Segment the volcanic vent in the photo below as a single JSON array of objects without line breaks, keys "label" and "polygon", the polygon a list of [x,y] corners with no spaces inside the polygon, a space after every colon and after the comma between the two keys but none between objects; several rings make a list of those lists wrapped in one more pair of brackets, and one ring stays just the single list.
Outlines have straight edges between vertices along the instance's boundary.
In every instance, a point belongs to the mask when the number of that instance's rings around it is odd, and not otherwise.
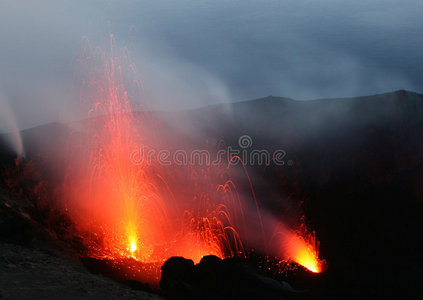
[{"label": "volcanic vent", "polygon": [[[60,134],[65,141],[62,148],[47,157],[40,153],[29,157],[15,168],[8,166],[9,175],[22,175],[22,170],[26,170],[25,178],[38,181],[29,192],[40,210],[47,214],[53,209],[62,219],[50,217],[42,222],[50,232],[52,227],[64,233],[56,236],[75,250],[89,269],[102,272],[118,280],[139,280],[158,288],[162,269],[165,274],[173,274],[169,266],[178,265],[176,257],[182,257],[195,263],[200,263],[197,268],[203,271],[208,268],[215,268],[255,277],[243,269],[242,264],[231,260],[244,260],[258,270],[266,270],[266,274],[280,275],[300,265],[314,274],[323,271],[324,265],[319,256],[318,244],[314,233],[307,228],[299,210],[295,221],[286,222],[283,217],[270,212],[254,189],[254,177],[250,175],[241,157],[235,156],[218,165],[166,164],[160,163],[158,147],[175,148],[169,133],[168,123],[153,113],[148,113],[148,105],[144,102],[141,107],[143,112],[137,112],[139,107],[134,105],[134,100],[139,98],[141,84],[133,79],[135,67],[130,61],[127,50],[117,48],[112,35],[107,50],[97,47],[92,47],[86,41],[82,57],[77,61],[81,71],[81,93],[80,110],[85,113],[85,121],[74,123]],[[153,150],[147,159],[134,161],[133,153],[141,144],[144,151]],[[192,140],[181,135],[179,142],[185,141],[184,151],[193,148]],[[181,259],[179,264],[188,266],[188,273],[193,271],[195,267]],[[47,160],[54,161],[54,165],[44,166]],[[162,287],[166,285],[168,277],[162,280]]]}]

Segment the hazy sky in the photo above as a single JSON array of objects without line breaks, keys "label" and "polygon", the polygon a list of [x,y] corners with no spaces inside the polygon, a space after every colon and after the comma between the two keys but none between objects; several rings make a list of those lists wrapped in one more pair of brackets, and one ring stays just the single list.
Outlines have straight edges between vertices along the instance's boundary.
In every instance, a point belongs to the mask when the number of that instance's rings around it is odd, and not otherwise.
[{"label": "hazy sky", "polygon": [[197,106],[215,102],[245,100],[270,95],[305,99],[361,95],[392,91],[400,88],[423,92],[423,1],[361,0],[270,0],[222,0],[204,1],[200,0],[96,1],[79,0],[67,1],[2,0],[0,4],[0,96],[15,113],[21,128],[55,120],[63,120],[63,102],[78,102],[78,80],[75,76],[75,60],[80,56],[82,36],[87,36],[93,44],[106,43],[109,33],[114,33],[118,45],[128,47],[137,66],[147,97],[157,108],[174,109]]}]

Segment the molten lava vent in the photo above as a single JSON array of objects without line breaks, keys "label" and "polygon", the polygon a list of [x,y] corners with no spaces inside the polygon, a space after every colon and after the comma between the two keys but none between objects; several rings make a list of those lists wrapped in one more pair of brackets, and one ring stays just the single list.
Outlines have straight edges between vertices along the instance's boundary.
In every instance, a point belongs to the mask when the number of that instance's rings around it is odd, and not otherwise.
[{"label": "molten lava vent", "polygon": [[[164,145],[170,149],[174,147],[166,134],[166,126],[155,114],[146,112],[149,104],[142,103],[143,112],[137,112],[133,103],[143,94],[140,90],[141,84],[134,79],[135,66],[130,62],[127,50],[116,48],[112,35],[107,50],[91,46],[86,39],[82,57],[77,61],[81,71],[81,94],[80,109],[86,118],[69,133],[64,154],[64,175],[59,184],[49,189],[57,206],[69,221],[66,229],[69,240],[79,239],[83,244],[78,250],[83,262],[89,269],[99,271],[118,280],[140,280],[158,288],[163,264],[172,257],[183,257],[193,263],[201,263],[198,268],[222,268],[223,272],[244,274],[255,277],[230,259],[242,259],[250,262],[257,268],[276,275],[300,266],[314,273],[323,271],[323,263],[320,259],[316,237],[305,225],[304,219],[297,218],[294,222],[285,222],[283,216],[271,215],[254,190],[254,178],[250,176],[241,157],[231,157],[227,162],[216,165],[164,164],[160,162],[157,147]],[[135,161],[132,153],[141,146],[151,154],[148,158]],[[40,193],[48,189],[47,185],[38,185],[35,193]],[[162,279],[162,284],[166,285],[166,279]],[[186,143],[186,149],[192,146]]]}]

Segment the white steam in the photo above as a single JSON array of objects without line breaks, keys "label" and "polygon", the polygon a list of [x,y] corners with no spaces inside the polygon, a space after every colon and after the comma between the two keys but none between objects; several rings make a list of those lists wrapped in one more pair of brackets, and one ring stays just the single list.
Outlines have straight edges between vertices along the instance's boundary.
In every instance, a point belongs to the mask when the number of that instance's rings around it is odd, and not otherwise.
[{"label": "white steam", "polygon": [[4,136],[9,145],[13,148],[17,156],[17,158],[21,158],[25,157],[25,154],[19,128],[15,119],[14,114],[8,103],[3,96],[0,96],[0,130],[7,133]]}]

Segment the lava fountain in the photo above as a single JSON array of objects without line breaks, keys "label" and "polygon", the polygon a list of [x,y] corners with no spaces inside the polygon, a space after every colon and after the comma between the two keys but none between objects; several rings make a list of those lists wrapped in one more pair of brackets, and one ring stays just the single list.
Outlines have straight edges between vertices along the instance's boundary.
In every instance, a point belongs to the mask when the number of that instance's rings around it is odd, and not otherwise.
[{"label": "lava fountain", "polygon": [[[139,122],[157,122],[148,113],[134,114],[131,102],[133,96],[126,86],[134,81],[126,78],[125,65],[129,65],[128,73],[136,69],[128,62],[127,52],[116,49],[112,35],[108,51],[99,48],[85,47],[83,56],[79,61],[83,74],[81,93],[81,108],[88,107],[88,117],[82,133],[75,133],[68,148],[68,161],[61,193],[64,200],[65,209],[75,224],[77,233],[84,242],[88,257],[112,260],[133,259],[141,263],[153,265],[152,269],[143,270],[156,274],[146,280],[158,282],[161,264],[172,256],[183,256],[197,263],[206,255],[215,255],[221,258],[237,256],[245,257],[249,251],[255,248],[266,249],[266,236],[264,232],[278,231],[277,236],[282,236],[282,249],[275,254],[278,258],[296,262],[313,272],[321,272],[321,267],[318,257],[317,244],[304,235],[287,230],[279,231],[271,226],[263,224],[260,210],[251,181],[247,175],[254,203],[248,206],[238,192],[234,181],[214,176],[211,167],[198,171],[203,175],[193,176],[195,170],[184,167],[163,167],[156,161],[154,155],[149,159],[135,164],[131,159],[131,153],[141,144],[145,147],[153,147],[148,138],[152,133],[143,131],[149,126],[139,126]],[[170,182],[179,173],[190,173],[181,175],[185,182],[174,188]],[[258,243],[248,237],[252,234],[260,236]],[[142,86],[135,81],[135,89]]]},{"label": "lava fountain", "polygon": [[318,251],[319,245],[314,233],[309,232],[303,223],[298,230],[291,230],[281,223],[279,223],[272,240],[276,243],[278,251],[277,256],[282,257],[289,263],[294,262],[313,273],[319,273],[323,271],[325,266],[325,261],[320,260]]},{"label": "lava fountain", "polygon": [[87,70],[87,79],[83,80],[81,104],[90,106],[87,128],[76,147],[71,147],[70,163],[67,172],[67,208],[78,225],[79,231],[91,237],[85,239],[92,255],[109,257],[122,256],[136,257],[142,261],[149,261],[153,259],[154,245],[164,243],[168,225],[166,208],[159,191],[160,181],[155,174],[154,166],[146,165],[135,165],[131,162],[129,154],[138,144],[143,142],[142,136],[133,123],[132,109],[128,93],[124,87],[125,85],[120,58],[122,54],[117,54],[111,35],[109,53],[100,49],[90,50],[88,55],[80,61]]},{"label": "lava fountain", "polygon": [[[155,160],[154,156],[144,161],[135,164],[131,159],[131,153],[142,144],[145,148],[150,142],[137,122],[156,122],[146,113],[136,118],[131,105],[130,96],[125,87],[126,85],[122,64],[127,58],[126,53],[118,53],[111,35],[109,52],[99,48],[85,50],[86,55],[79,61],[85,75],[81,92],[81,107],[89,106],[89,116],[84,133],[76,139],[76,146],[70,144],[69,159],[64,186],[65,203],[66,209],[77,225],[78,235],[81,235],[91,257],[111,259],[126,257],[135,259],[144,263],[161,263],[170,257],[178,255],[190,258],[198,263],[204,255],[215,255],[222,258],[239,252],[241,242],[238,238],[225,210],[225,205],[219,200],[211,199],[210,195],[192,186],[192,200],[175,198],[165,178],[171,178],[177,171],[162,168]],[[225,195],[225,192],[214,194]]]},{"label": "lava fountain", "polygon": [[322,266],[318,256],[318,253],[315,246],[315,240],[307,241],[306,238],[300,235],[293,235],[288,237],[288,242],[287,240],[288,245],[286,253],[292,260],[314,273],[320,273],[322,270]]}]

